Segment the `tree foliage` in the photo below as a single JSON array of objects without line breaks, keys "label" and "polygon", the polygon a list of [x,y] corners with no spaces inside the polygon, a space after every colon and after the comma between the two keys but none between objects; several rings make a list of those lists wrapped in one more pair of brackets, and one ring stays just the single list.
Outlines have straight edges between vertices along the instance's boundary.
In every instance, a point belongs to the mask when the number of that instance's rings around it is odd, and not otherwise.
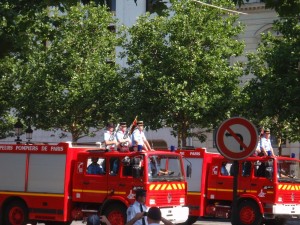
[{"label": "tree foliage", "polygon": [[14,69],[12,65],[14,65],[14,60],[6,57],[5,59],[0,60],[0,66],[1,70],[0,75],[0,125],[0,138],[3,138],[8,136],[11,135],[11,131],[13,126],[14,121],[11,115],[11,107],[13,103],[15,94],[14,91],[14,81],[12,78],[11,74],[13,73]]},{"label": "tree foliage", "polygon": [[300,4],[299,0],[265,0],[266,6],[267,8],[271,8],[276,10],[275,11],[281,16],[279,17],[298,17],[299,19],[300,13]]},{"label": "tree foliage", "polygon": [[[300,89],[298,84],[300,76],[300,32],[299,17],[295,15],[294,17],[282,17],[274,23],[273,29],[273,33],[262,34],[262,41],[256,53],[249,54],[249,58],[248,71],[255,75],[255,78],[251,80],[245,90],[246,100],[247,113],[262,123],[267,122],[269,127],[273,128],[273,132],[278,139],[280,147],[282,141],[286,138],[291,141],[300,141],[300,116],[299,112],[300,98]],[[279,11],[283,11],[284,6]],[[298,0],[298,8],[300,5]]]},{"label": "tree foliage", "polygon": [[[166,15],[153,17],[148,14],[139,18],[136,24],[128,30],[130,38],[124,47],[125,51],[123,56],[127,58],[129,66],[126,71],[127,79],[133,90],[131,109],[135,109],[150,125],[153,130],[165,125],[173,127],[175,136],[176,134],[184,147],[188,136],[196,136],[202,140],[202,133],[191,133],[191,129],[195,127],[202,127],[213,128],[221,121],[229,116],[238,92],[238,78],[243,73],[239,64],[230,65],[228,58],[242,54],[244,45],[235,38],[242,30],[242,26],[237,23],[237,17],[232,15],[225,15],[224,11],[204,6],[186,0],[184,1],[172,1],[172,6],[165,11]],[[219,6],[231,7],[231,1],[218,1]]]},{"label": "tree foliage", "polygon": [[64,14],[57,8],[46,9],[37,14],[34,23],[26,29],[27,40],[23,43],[28,51],[23,51],[17,59],[19,66],[14,73],[17,98],[15,106],[21,118],[31,117],[35,127],[43,129],[56,128],[71,132],[73,141],[77,141],[82,136],[89,134],[91,126],[95,128],[104,123],[118,105],[118,90],[122,81],[117,75],[117,69],[115,63],[115,48],[119,42],[115,34],[107,28],[111,23],[115,23],[110,12],[104,7],[91,4],[85,5],[71,6]]}]

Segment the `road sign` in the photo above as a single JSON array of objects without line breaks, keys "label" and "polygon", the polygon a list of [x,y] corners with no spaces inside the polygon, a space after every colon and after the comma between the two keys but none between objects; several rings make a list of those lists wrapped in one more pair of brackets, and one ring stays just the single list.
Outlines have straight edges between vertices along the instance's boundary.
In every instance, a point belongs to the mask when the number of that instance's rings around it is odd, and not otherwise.
[{"label": "road sign", "polygon": [[239,117],[235,117],[227,120],[222,123],[218,129],[216,135],[216,143],[218,151],[225,157],[232,160],[238,160],[246,158],[251,155],[252,155],[256,148],[257,147],[258,135],[256,127],[249,121],[243,118]]}]

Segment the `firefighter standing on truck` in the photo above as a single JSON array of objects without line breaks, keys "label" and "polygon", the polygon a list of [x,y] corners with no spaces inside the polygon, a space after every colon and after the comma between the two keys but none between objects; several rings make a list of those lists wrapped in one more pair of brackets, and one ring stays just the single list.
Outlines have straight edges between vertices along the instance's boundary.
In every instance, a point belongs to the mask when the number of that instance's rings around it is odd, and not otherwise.
[{"label": "firefighter standing on truck", "polygon": [[104,139],[106,150],[111,151],[117,150],[116,149],[116,147],[118,144],[117,140],[115,136],[114,130],[115,128],[114,129],[114,124],[112,123],[107,123],[106,130],[104,134]]},{"label": "firefighter standing on truck", "polygon": [[127,127],[127,126],[126,122],[120,122],[120,129],[117,133],[116,135],[118,143],[118,150],[122,152],[129,151],[129,148],[131,144],[131,141],[126,131]]},{"label": "firefighter standing on truck", "polygon": [[134,151],[136,151],[138,150],[138,146],[141,146],[142,148],[142,150],[151,151],[153,150],[150,145],[146,138],[146,137],[143,130],[144,130],[144,126],[143,121],[138,121],[137,124],[137,129],[135,129],[132,135],[132,143]]}]

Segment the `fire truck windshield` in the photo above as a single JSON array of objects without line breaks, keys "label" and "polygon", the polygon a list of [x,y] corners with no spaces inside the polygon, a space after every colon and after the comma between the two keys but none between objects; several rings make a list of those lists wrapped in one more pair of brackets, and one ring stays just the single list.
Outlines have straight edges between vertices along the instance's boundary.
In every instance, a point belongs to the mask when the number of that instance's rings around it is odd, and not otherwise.
[{"label": "fire truck windshield", "polygon": [[298,161],[290,160],[278,160],[277,169],[278,173],[277,177],[279,182],[300,182],[300,165]]},{"label": "fire truck windshield", "polygon": [[148,177],[149,181],[160,181],[164,180],[173,181],[184,181],[184,175],[181,169],[180,158],[176,156],[172,156],[152,155],[148,158]]}]

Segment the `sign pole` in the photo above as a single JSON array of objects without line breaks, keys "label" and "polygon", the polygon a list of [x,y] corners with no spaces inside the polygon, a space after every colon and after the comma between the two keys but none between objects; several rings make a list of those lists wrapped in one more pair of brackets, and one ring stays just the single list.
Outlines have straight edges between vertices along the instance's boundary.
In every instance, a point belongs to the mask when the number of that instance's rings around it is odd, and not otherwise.
[{"label": "sign pole", "polygon": [[258,140],[256,127],[249,121],[243,118],[239,117],[235,117],[227,120],[222,123],[219,127],[216,134],[216,145],[218,150],[226,159],[233,160],[234,177],[233,178],[233,187],[232,208],[231,221],[232,225],[239,225],[238,222],[239,218],[238,211],[238,181],[239,165],[239,161],[248,157],[253,154],[257,145]]},{"label": "sign pole", "polygon": [[237,205],[238,193],[237,194],[238,186],[238,178],[239,166],[239,162],[236,160],[234,160],[233,163],[234,172],[233,185],[233,201],[232,206],[231,223],[233,225],[238,225],[237,221],[238,215]]}]

